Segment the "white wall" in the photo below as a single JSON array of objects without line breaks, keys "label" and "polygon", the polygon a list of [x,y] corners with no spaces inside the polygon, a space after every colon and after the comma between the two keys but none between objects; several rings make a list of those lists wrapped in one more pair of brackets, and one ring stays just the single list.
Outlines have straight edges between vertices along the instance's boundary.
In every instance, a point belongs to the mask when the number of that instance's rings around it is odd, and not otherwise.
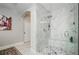
[{"label": "white wall", "polygon": [[23,16],[24,12],[29,11],[31,12],[31,30],[32,28],[31,33],[31,47],[32,45],[31,50],[36,53],[36,5],[34,4],[0,4],[0,14],[3,15],[7,16],[7,17],[11,16],[12,18],[12,30],[10,31],[0,31],[0,47],[3,46],[5,46],[13,44],[20,42],[23,42],[24,40],[24,24],[22,14]]},{"label": "white wall", "polygon": [[[7,29],[6,31],[0,31],[0,48],[1,46],[6,46],[11,44],[14,44],[19,42],[22,42],[24,38],[24,32],[23,31],[25,30],[23,29],[23,20],[21,16],[22,16],[22,13],[24,12],[25,9],[25,7],[24,7],[24,10],[21,9],[21,12],[20,9],[19,9],[20,7],[15,6],[15,4],[0,4],[0,15],[4,15],[8,17],[12,17],[12,30],[9,31]],[[24,5],[25,6],[25,5]],[[26,9],[27,9],[27,8]]]},{"label": "white wall", "polygon": [[36,20],[37,22],[36,16],[37,18],[36,11],[36,5],[35,3],[31,9],[30,8],[31,14],[31,47],[32,45],[31,50],[36,53],[36,39],[37,41],[36,37],[36,33],[37,27],[36,29],[37,24]]}]

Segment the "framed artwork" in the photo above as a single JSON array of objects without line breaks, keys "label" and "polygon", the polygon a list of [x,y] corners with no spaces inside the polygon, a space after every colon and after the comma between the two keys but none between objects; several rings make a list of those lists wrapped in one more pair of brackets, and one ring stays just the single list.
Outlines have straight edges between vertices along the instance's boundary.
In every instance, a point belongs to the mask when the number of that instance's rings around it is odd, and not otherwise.
[{"label": "framed artwork", "polygon": [[12,28],[12,17],[7,17],[3,15],[0,15],[0,31],[5,30],[11,30]]}]

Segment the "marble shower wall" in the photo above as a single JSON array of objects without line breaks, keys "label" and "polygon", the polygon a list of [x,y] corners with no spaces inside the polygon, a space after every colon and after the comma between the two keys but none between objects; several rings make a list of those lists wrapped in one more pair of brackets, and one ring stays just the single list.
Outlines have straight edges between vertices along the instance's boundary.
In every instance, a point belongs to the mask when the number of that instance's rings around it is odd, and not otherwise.
[{"label": "marble shower wall", "polygon": [[36,16],[37,14],[37,51],[40,53],[45,54],[46,54],[46,52],[44,53],[44,50],[47,46],[48,48],[48,41],[50,37],[50,20],[52,16],[51,17],[50,12],[45,9],[41,4],[37,4],[37,9],[36,14],[37,12]]},{"label": "marble shower wall", "polygon": [[37,51],[43,54],[50,54],[48,55],[55,54],[78,54],[78,4],[37,4],[37,12],[36,10],[37,16]]},{"label": "marble shower wall", "polygon": [[49,47],[50,45],[53,49],[50,51],[54,50],[56,54],[78,54],[78,4],[54,4],[50,7],[52,7],[52,15],[53,17],[51,21],[51,39],[49,41]]}]

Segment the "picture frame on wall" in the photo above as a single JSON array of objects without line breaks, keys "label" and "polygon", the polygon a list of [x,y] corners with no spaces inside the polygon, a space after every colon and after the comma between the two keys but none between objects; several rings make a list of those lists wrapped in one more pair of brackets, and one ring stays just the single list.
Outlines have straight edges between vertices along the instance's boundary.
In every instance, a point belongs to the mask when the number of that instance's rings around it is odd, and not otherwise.
[{"label": "picture frame on wall", "polygon": [[11,30],[12,28],[12,17],[7,17],[3,15],[0,15],[0,31],[7,30]]}]

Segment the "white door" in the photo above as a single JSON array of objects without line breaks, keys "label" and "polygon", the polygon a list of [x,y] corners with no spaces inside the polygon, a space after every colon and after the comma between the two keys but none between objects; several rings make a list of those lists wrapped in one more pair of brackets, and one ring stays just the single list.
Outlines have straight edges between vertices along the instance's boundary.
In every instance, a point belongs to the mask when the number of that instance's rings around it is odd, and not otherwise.
[{"label": "white door", "polygon": [[31,23],[30,19],[31,21],[30,12],[26,12],[25,16],[24,17],[24,42],[27,42],[31,40]]}]

